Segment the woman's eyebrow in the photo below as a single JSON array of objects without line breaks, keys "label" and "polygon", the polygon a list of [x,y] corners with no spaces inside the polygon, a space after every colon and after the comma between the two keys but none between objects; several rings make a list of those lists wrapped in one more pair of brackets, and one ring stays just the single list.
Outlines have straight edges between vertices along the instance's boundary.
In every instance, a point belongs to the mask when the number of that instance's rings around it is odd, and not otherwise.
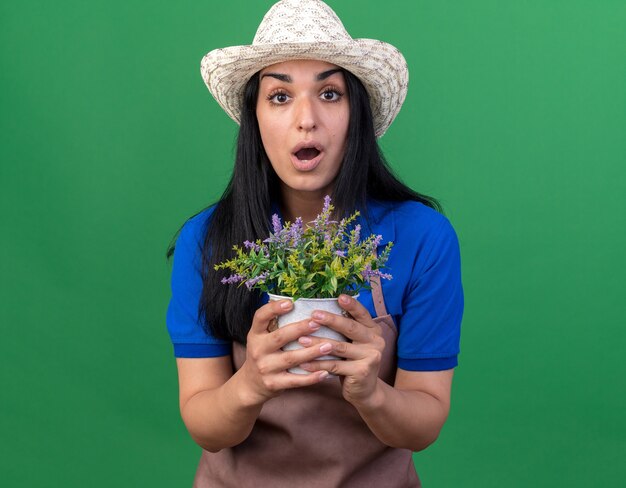
[{"label": "woman's eyebrow", "polygon": [[321,73],[316,76],[316,81],[320,81],[324,80],[329,77],[333,74],[339,72],[343,71],[342,70],[341,68],[334,68],[336,69],[331,69]]},{"label": "woman's eyebrow", "polygon": [[[280,73],[275,73],[269,72],[271,73],[264,73],[261,78],[267,77],[271,77],[287,83],[292,83],[292,79],[289,75]],[[316,81],[321,81],[326,79],[337,72],[341,72],[343,70],[340,68],[335,68],[323,72],[316,75]]]},{"label": "woman's eyebrow", "polygon": [[277,73],[266,73],[261,76],[261,78],[268,77],[272,77],[284,82],[288,83],[292,83],[292,79],[289,75]]}]

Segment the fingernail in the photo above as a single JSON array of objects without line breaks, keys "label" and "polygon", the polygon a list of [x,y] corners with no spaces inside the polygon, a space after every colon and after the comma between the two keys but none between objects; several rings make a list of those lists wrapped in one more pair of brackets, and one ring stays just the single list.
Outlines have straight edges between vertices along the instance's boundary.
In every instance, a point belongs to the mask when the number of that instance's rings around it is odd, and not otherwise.
[{"label": "fingernail", "polygon": [[350,298],[348,297],[349,296],[343,295],[338,299],[342,302],[340,303],[346,304],[350,303]]},{"label": "fingernail", "polygon": [[321,326],[320,324],[313,321],[309,322],[309,328],[313,330],[318,330]]},{"label": "fingernail", "polygon": [[319,378],[323,380],[328,378],[329,374],[327,371],[321,371],[319,374]]},{"label": "fingernail", "polygon": [[327,353],[331,351],[332,349],[332,345],[329,343],[325,343],[320,346],[320,352],[325,353]]},{"label": "fingernail", "polygon": [[318,319],[320,320],[324,319],[324,314],[321,312],[317,311],[315,312],[314,312],[312,316],[314,319]]},{"label": "fingernail", "polygon": [[310,337],[303,336],[298,339],[298,342],[303,345],[309,345],[312,343],[312,339],[308,338]]},{"label": "fingernail", "polygon": [[284,300],[286,301],[282,301],[280,305],[281,308],[286,310],[291,308],[292,304],[292,302],[288,300]]}]

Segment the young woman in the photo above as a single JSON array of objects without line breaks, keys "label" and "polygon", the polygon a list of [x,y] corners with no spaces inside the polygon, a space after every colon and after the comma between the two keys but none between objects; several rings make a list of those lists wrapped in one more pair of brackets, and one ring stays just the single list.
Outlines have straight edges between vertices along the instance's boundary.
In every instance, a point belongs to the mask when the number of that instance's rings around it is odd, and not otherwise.
[{"label": "young woman", "polygon": [[[463,304],[458,240],[450,223],[439,211],[435,200],[412,191],[390,173],[375,140],[383,134],[400,109],[406,93],[408,75],[404,58],[394,47],[380,41],[351,39],[332,9],[318,0],[285,0],[273,6],[260,25],[252,45],[213,50],[202,61],[202,76],[214,97],[240,127],[233,177],[220,201],[186,222],[175,246],[171,298],[167,322],[178,365],[181,415],[193,439],[204,449],[193,486],[420,487],[411,455],[435,441],[449,413],[452,376],[457,360]],[[290,311],[291,302],[270,302],[258,293],[224,285],[212,265],[229,258],[233,244],[268,236],[272,213],[279,212],[284,220],[311,220],[321,211],[325,194],[332,196],[338,218],[360,208],[365,232],[383,235],[382,245],[395,242],[388,264],[394,279],[360,294],[358,301],[343,295],[339,303],[353,318],[316,312],[311,318],[270,332],[272,318]],[[321,323],[348,336],[350,342],[340,343],[309,336]],[[280,347],[297,339],[305,348],[285,353]],[[307,375],[290,374],[287,369],[298,365],[311,372]],[[331,352],[343,360],[314,360]]]}]

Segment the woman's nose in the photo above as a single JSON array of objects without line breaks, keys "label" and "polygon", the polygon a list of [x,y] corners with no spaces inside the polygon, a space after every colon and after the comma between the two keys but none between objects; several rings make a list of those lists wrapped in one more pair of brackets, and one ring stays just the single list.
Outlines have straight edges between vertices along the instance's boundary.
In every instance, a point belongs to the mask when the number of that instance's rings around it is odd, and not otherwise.
[{"label": "woman's nose", "polygon": [[298,103],[298,107],[296,115],[296,119],[297,125],[299,130],[306,131],[310,131],[316,129],[316,116],[315,112],[314,107],[311,101],[307,99],[301,99]]}]

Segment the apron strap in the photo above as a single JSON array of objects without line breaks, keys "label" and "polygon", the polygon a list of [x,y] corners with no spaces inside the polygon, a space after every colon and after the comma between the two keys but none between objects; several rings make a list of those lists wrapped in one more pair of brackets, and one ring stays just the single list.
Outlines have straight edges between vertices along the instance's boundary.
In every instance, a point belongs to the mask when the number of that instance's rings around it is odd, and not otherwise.
[{"label": "apron strap", "polygon": [[377,317],[381,317],[389,314],[388,313],[386,308],[381,284],[381,280],[379,276],[375,276],[370,279],[370,284],[372,288],[372,298]]}]

